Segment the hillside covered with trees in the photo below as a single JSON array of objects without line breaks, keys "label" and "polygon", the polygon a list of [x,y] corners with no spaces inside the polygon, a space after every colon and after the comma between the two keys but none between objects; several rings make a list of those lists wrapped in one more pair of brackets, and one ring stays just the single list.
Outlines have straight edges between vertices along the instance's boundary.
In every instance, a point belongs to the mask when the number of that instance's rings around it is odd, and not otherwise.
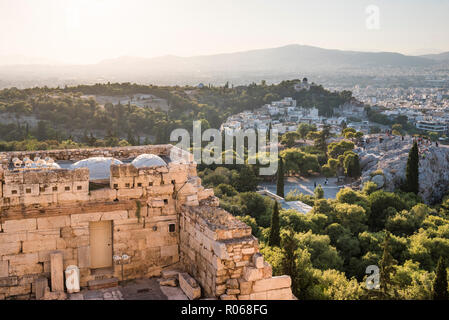
[{"label": "hillside covered with trees", "polygon": [[[221,87],[206,86],[202,87],[188,87],[150,86],[127,83],[112,83],[60,88],[33,88],[21,90],[14,88],[0,90],[0,150],[27,150],[74,147],[81,146],[107,146],[168,143],[171,131],[176,128],[184,128],[191,131],[193,120],[202,120],[202,129],[219,128],[222,122],[230,115],[247,110],[251,110],[287,96],[292,97],[298,101],[298,105],[309,107],[317,106],[321,114],[332,114],[333,108],[353,98],[350,92],[330,92],[318,85],[312,85],[310,90],[295,91],[294,86],[295,80],[268,85],[264,82],[234,87],[228,84]],[[169,108],[167,112],[157,108],[140,107],[130,103],[111,103],[99,104],[92,96],[132,97],[137,94],[150,94],[167,101]]]},{"label": "hillside covered with trees", "polygon": [[[415,146],[410,152],[403,189],[390,192],[381,189],[373,182],[366,182],[361,190],[346,188],[340,190],[335,199],[324,199],[322,187],[318,185],[313,196],[291,192],[285,195],[286,201],[300,200],[312,206],[312,210],[305,214],[292,210],[284,210],[274,201],[255,192],[259,179],[256,167],[247,165],[239,166],[232,165],[211,167],[201,167],[200,176],[204,185],[214,188],[215,193],[220,199],[220,206],[251,226],[253,234],[260,240],[262,254],[272,266],[275,275],[289,274],[292,278],[293,293],[300,299],[328,299],[332,300],[367,299],[447,299],[447,262],[444,258],[449,257],[449,195],[439,203],[431,206],[424,204],[416,193],[418,159]],[[292,174],[305,175],[320,172],[331,177],[340,166],[348,177],[360,175],[359,159],[352,150],[355,144],[346,139],[326,145],[326,151],[320,149],[320,138],[314,145],[303,148],[290,148],[280,152],[284,175]],[[380,286],[368,290],[366,283],[368,265],[379,268]],[[355,137],[359,134],[350,130],[342,130],[345,138]],[[278,187],[283,185],[278,172]],[[318,135],[313,130],[308,135]]]}]

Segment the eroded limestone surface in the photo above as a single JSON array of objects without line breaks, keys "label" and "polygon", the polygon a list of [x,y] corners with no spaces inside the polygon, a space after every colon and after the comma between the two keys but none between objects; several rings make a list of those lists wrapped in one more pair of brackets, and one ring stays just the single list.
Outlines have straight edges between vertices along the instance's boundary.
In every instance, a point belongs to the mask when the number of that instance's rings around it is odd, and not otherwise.
[{"label": "eroded limestone surface", "polygon": [[[373,135],[368,136],[370,143],[366,146],[365,150],[359,149],[358,150],[362,172],[362,181],[376,181],[379,183],[383,182],[382,187],[389,191],[397,189],[405,179],[406,166],[408,155],[413,143],[412,137],[405,137],[403,141],[400,136]],[[431,204],[440,201],[449,189],[449,148],[441,145],[437,147],[434,142],[430,144],[425,141],[419,144],[419,179],[420,189],[419,194],[426,203]],[[372,174],[377,171],[382,172],[381,176]],[[380,143],[379,137],[384,140]]]}]

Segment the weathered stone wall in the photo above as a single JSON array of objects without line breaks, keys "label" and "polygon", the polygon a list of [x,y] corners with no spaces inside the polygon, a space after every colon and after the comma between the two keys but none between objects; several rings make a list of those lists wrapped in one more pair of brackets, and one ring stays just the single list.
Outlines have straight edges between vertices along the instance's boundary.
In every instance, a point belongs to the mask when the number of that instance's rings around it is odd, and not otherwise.
[{"label": "weathered stone wall", "polygon": [[0,206],[11,206],[24,205],[24,206],[36,204],[49,205],[53,203],[68,201],[85,201],[89,200],[89,172],[87,168],[80,168],[82,169],[70,170],[61,169],[34,171],[4,171],[2,180],[0,177],[0,188],[2,191],[0,194]]},{"label": "weathered stone wall", "polygon": [[[140,218],[136,218],[137,209],[131,206],[128,210],[104,211],[85,213],[2,221],[0,231],[0,299],[12,296],[29,297],[33,290],[34,280],[42,276],[50,278],[50,253],[56,250],[63,252],[64,269],[70,265],[76,265],[80,268],[81,280],[81,286],[87,286],[88,281],[96,279],[90,268],[90,249],[89,222],[108,220],[112,221],[113,233],[113,255],[119,255],[126,254],[130,256],[130,263],[124,266],[124,279],[131,279],[146,276],[154,276],[159,274],[163,267],[175,263],[179,260],[178,247],[178,223],[176,214],[165,214],[161,208],[152,208],[142,205],[140,212]],[[112,274],[121,280],[121,267],[114,264]],[[175,224],[175,232],[169,232],[169,224]]]},{"label": "weathered stone wall", "polygon": [[180,247],[181,261],[186,270],[200,282],[205,295],[228,300],[292,299],[290,276],[272,277],[272,269],[259,252],[258,241],[251,233],[251,228],[224,210],[211,206],[201,205],[197,207],[183,207],[180,218]]},{"label": "weathered stone wall", "polygon": [[[113,255],[126,254],[131,257],[128,264],[123,265],[123,280],[160,275],[162,268],[181,262],[183,267],[200,282],[205,296],[216,296],[222,299],[291,299],[290,277],[272,277],[271,266],[260,257],[257,239],[251,235],[251,228],[218,207],[218,200],[211,189],[204,189],[199,178],[191,155],[173,146],[146,146],[137,147],[48,151],[32,153],[1,153],[0,158],[3,166],[0,170],[0,298],[31,298],[35,291],[35,280],[40,277],[50,277],[50,252],[62,251],[64,268],[72,264],[80,267],[81,287],[87,286],[89,281],[97,279],[90,261],[90,223],[98,221],[112,221]],[[9,161],[14,157],[50,156],[56,160],[76,160],[93,156],[112,156],[118,158],[134,157],[144,153],[155,153],[166,157],[168,165],[143,168],[136,168],[130,164],[112,165],[109,185],[101,189],[89,190],[89,172],[87,168],[78,169],[36,170],[11,171]],[[121,266],[115,265],[107,276],[122,279]]]},{"label": "weathered stone wall", "polygon": [[177,200],[182,203],[189,202],[196,205],[199,199],[209,196],[214,193],[204,190],[196,172],[196,164],[189,162],[185,163],[169,162],[167,166],[163,166],[138,169],[129,164],[111,166],[110,188],[100,189],[89,191],[89,171],[86,167],[74,170],[63,169],[43,170],[0,170],[0,207],[7,207],[37,205],[45,207],[53,204],[71,202],[107,201],[146,198],[150,198],[154,205],[166,205],[167,200],[174,211],[173,196],[175,192]]},{"label": "weathered stone wall", "polygon": [[[76,265],[80,268],[81,278],[81,286],[87,286],[88,282],[97,278],[92,273],[90,262],[90,245],[89,222],[111,220],[113,231],[113,255],[121,255],[126,254],[131,257],[129,263],[123,266],[123,278],[129,279],[159,275],[163,267],[179,262],[179,239],[178,212],[181,205],[198,205],[199,201],[213,195],[212,190],[204,189],[196,173],[196,166],[190,157],[178,149],[176,154],[182,161],[175,161],[168,155],[168,165],[138,169],[130,164],[111,166],[110,185],[102,189],[89,191],[89,170],[85,168],[73,170],[62,169],[50,170],[25,170],[19,171],[4,169],[0,170],[0,299],[9,297],[28,298],[33,294],[33,283],[39,277],[50,277],[50,253],[56,250],[63,253],[64,269],[69,265]],[[37,154],[21,153],[20,156],[50,156],[57,160],[98,155],[121,157],[137,156],[141,153],[150,152],[167,155],[169,150],[177,150],[173,146],[147,146],[135,148],[120,148],[101,150],[90,149],[73,151],[63,150]],[[121,266],[114,265],[111,275],[121,279]],[[20,154],[3,154],[3,160]]]},{"label": "weathered stone wall", "polygon": [[13,158],[17,158],[21,159],[28,157],[32,159],[36,157],[44,158],[49,157],[55,160],[66,160],[77,161],[91,157],[113,157],[119,159],[126,159],[133,158],[145,153],[163,156],[170,156],[170,152],[173,147],[172,145],[148,145],[144,146],[117,147],[103,148],[68,149],[56,150],[29,151],[5,152],[0,154],[0,162],[6,169]]}]

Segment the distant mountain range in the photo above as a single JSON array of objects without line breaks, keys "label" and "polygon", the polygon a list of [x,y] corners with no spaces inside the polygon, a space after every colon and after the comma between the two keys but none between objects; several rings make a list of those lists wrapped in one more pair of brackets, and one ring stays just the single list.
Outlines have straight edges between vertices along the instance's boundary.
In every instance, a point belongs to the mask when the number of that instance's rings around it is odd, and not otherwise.
[{"label": "distant mountain range", "polygon": [[431,54],[420,56],[422,57],[430,59],[437,61],[449,61],[449,52],[442,52],[444,53],[436,54]]},{"label": "distant mountain range", "polygon": [[309,46],[293,45],[269,49],[263,49],[232,53],[202,56],[186,57],[167,56],[147,59],[143,58],[123,57],[104,61],[98,64],[99,67],[117,68],[125,70],[130,68],[152,70],[187,71],[191,72],[230,71],[256,71],[269,70],[286,71],[306,69],[318,69],[331,68],[335,69],[356,67],[360,68],[369,67],[414,67],[433,65],[440,55],[432,55],[428,57],[416,56],[407,56],[399,53],[383,52],[362,52],[325,49]]},{"label": "distant mountain range", "polygon": [[391,52],[366,52],[335,50],[295,44],[276,48],[254,50],[241,52],[188,57],[166,56],[151,58],[129,57],[122,57],[102,61],[96,64],[86,65],[61,65],[35,64],[3,65],[0,56],[0,77],[7,79],[11,78],[26,80],[50,78],[75,82],[80,81],[99,81],[103,80],[118,81],[141,81],[168,82],[180,79],[191,79],[195,81],[212,81],[216,79],[235,78],[241,78],[247,75],[262,75],[305,74],[311,72],[325,73],[326,72],[374,70],[380,68],[388,70],[430,67],[435,66],[449,66],[449,52],[416,56],[412,56]]}]

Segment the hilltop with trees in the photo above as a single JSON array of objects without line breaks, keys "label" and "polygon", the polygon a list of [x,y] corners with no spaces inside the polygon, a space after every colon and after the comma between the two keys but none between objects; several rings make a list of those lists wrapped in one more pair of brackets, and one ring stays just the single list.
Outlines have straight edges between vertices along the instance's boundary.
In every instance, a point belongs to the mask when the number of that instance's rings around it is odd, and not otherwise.
[{"label": "hilltop with trees", "polygon": [[[312,84],[309,90],[296,91],[293,85],[300,80],[292,80],[269,85],[264,80],[259,84],[253,83],[242,86],[227,85],[216,87],[209,85],[200,88],[192,86],[165,86],[143,85],[128,83],[110,83],[59,88],[33,88],[20,90],[16,88],[4,89],[0,91],[0,119],[13,119],[9,121],[0,120],[0,150],[26,150],[60,148],[82,146],[114,146],[128,144],[168,143],[170,133],[177,128],[184,128],[191,131],[193,120],[201,120],[203,130],[210,128],[219,128],[222,122],[230,115],[247,110],[251,110],[286,96],[293,97],[302,107],[317,107],[322,115],[332,114],[334,108],[352,99],[352,95],[350,91],[336,92],[327,91],[322,86]],[[167,101],[168,112],[157,108],[149,108],[137,106],[131,103],[106,103],[102,105],[95,100],[94,96],[131,97],[138,94],[149,94]]]}]

